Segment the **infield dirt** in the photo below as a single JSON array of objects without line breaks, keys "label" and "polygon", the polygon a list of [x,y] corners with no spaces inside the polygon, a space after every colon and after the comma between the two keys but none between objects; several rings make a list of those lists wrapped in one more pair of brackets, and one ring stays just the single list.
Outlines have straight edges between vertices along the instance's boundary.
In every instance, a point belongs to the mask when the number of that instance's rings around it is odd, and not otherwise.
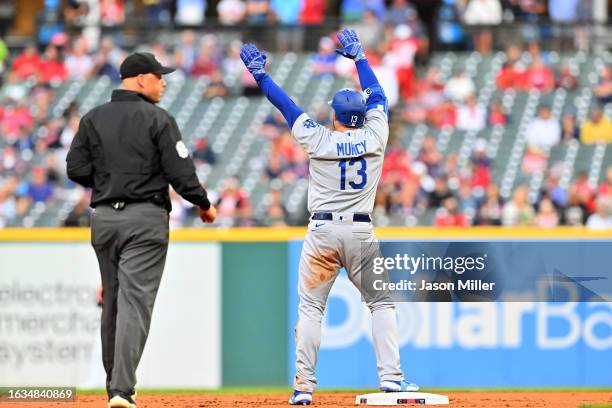
[{"label": "infield dirt", "polygon": [[[563,392],[550,391],[538,392],[509,391],[505,392],[478,392],[448,392],[444,394],[449,396],[451,407],[464,408],[471,407],[504,408],[532,407],[561,408],[575,408],[583,405],[608,406],[612,407],[612,392],[591,391]],[[287,407],[288,393],[247,393],[233,394],[221,393],[183,394],[143,393],[137,398],[138,408],[243,407]],[[106,397],[101,394],[79,394],[75,403],[53,403],[49,402],[15,403],[0,403],[0,407],[14,408],[23,407],[68,408],[74,407],[83,408],[106,408]],[[356,393],[342,392],[321,392],[315,394],[313,407],[354,407]]]}]

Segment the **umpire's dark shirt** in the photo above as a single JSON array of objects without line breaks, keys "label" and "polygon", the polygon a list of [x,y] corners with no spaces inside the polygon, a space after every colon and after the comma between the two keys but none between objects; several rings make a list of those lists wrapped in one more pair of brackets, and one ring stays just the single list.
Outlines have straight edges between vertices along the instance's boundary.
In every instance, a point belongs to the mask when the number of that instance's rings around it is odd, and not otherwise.
[{"label": "umpire's dark shirt", "polygon": [[211,207],[206,192],[200,184],[195,173],[195,167],[182,140],[177,124],[171,115],[148,100],[140,93],[124,90],[115,90],[112,94],[111,101],[95,108],[89,112],[81,119],[78,131],[71,145],[67,158],[67,172],[70,179],[83,186],[93,188],[91,206],[118,201],[126,202],[155,200],[161,195],[168,204],[168,182],[185,199],[205,210]]}]

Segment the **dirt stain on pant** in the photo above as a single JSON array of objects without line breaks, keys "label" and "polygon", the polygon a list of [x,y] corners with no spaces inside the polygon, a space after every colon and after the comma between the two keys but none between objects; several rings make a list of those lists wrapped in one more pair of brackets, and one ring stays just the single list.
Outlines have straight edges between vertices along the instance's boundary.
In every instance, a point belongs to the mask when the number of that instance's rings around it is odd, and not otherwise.
[{"label": "dirt stain on pant", "polygon": [[336,251],[331,251],[327,252],[321,252],[316,255],[310,256],[308,261],[309,273],[305,280],[307,286],[312,289],[317,287],[334,278],[340,268],[339,253]]}]

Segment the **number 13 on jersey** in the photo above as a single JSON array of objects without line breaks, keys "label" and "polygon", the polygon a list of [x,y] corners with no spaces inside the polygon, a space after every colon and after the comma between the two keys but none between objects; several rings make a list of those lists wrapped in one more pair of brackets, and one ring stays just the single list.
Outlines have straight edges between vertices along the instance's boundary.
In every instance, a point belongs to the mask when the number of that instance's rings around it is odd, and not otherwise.
[{"label": "number 13 on jersey", "polygon": [[363,189],[367,182],[367,163],[364,157],[358,157],[357,158],[345,159],[341,160],[338,164],[340,168],[340,190],[346,190],[346,174],[347,166],[359,166],[357,169],[357,178],[353,181],[349,181],[348,184],[352,189]]}]

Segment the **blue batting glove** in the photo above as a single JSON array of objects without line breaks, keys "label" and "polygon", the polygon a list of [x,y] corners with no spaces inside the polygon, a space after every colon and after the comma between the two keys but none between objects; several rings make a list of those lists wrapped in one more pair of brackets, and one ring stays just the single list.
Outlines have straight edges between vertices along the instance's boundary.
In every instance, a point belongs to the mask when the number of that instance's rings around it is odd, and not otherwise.
[{"label": "blue batting glove", "polygon": [[252,44],[243,44],[241,50],[240,57],[248,70],[252,75],[261,74],[265,73],[265,65],[267,57],[265,53],[258,50],[256,46]]},{"label": "blue batting glove", "polygon": [[356,62],[360,60],[365,59],[365,55],[361,44],[359,40],[355,31],[345,28],[339,33],[338,33],[337,37],[343,48],[344,49],[337,49],[336,52],[341,55],[347,58],[352,59]]}]

